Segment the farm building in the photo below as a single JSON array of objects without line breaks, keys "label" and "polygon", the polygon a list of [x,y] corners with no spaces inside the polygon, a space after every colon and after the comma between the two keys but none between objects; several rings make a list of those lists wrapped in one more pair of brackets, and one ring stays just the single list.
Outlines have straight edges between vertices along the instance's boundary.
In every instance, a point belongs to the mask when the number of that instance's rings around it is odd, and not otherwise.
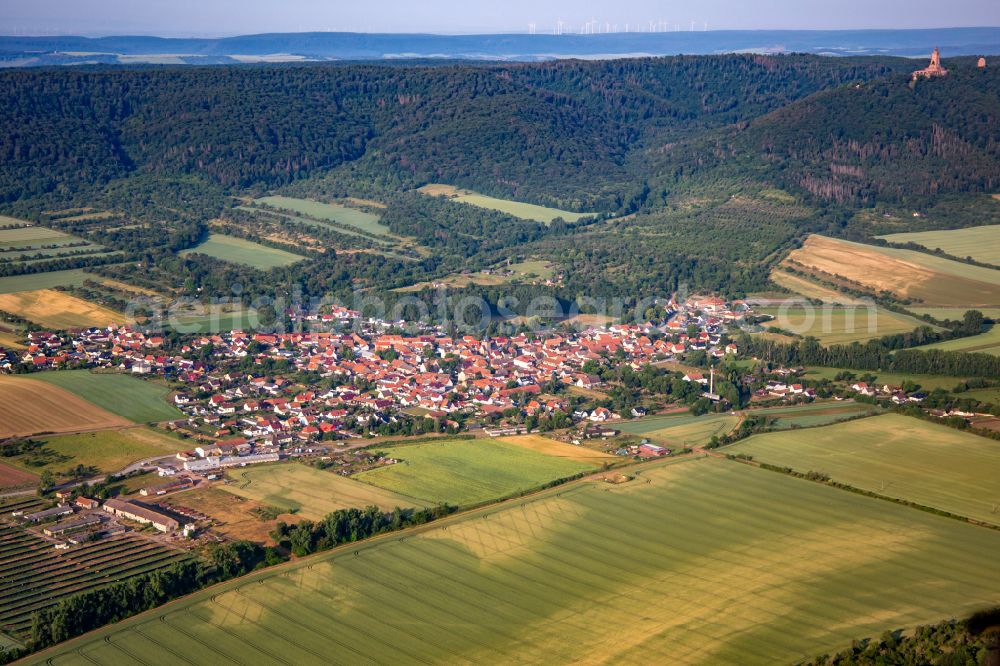
[{"label": "farm building", "polygon": [[101,520],[98,516],[89,516],[80,519],[58,523],[46,527],[43,531],[47,536],[59,536],[85,529],[92,526],[100,524]]},{"label": "farm building", "polygon": [[171,532],[177,530],[180,525],[178,521],[164,514],[128,501],[110,499],[105,502],[104,510],[114,515],[145,524],[150,524],[158,530],[164,532]]},{"label": "farm building", "polygon": [[67,505],[61,505],[48,509],[23,515],[23,519],[28,522],[35,522],[35,523],[62,516],[71,515],[74,511],[72,507]]},{"label": "farm building", "polygon": [[141,495],[145,496],[154,495],[162,495],[171,492],[192,487],[194,485],[192,480],[187,478],[181,478],[169,482],[153,486],[143,488],[139,491]]}]

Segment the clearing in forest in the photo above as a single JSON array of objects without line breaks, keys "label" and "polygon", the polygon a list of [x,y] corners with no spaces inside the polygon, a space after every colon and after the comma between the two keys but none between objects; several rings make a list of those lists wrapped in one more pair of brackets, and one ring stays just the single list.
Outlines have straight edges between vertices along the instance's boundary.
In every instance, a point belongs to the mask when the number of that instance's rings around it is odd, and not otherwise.
[{"label": "clearing in forest", "polygon": [[262,270],[267,270],[292,264],[305,259],[305,257],[236,237],[213,233],[209,235],[208,239],[196,246],[182,251],[182,255],[198,253],[232,263],[247,265]]},{"label": "clearing in forest", "polygon": [[557,218],[561,218],[568,222],[573,222],[592,214],[586,213],[577,213],[528,203],[496,198],[444,184],[430,184],[420,187],[418,191],[429,196],[436,196],[486,209],[495,210],[516,217],[527,220],[531,220],[548,224]]}]

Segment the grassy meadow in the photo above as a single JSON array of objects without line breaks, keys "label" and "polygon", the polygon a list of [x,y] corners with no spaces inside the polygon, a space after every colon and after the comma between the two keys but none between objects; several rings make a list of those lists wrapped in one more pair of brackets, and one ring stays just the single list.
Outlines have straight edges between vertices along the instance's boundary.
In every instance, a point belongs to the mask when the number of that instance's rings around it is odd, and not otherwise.
[{"label": "grassy meadow", "polygon": [[875,292],[887,291],[915,301],[915,305],[952,307],[965,306],[1000,306],[1000,271],[966,264],[921,252],[882,247],[813,235],[806,240],[803,246],[790,254],[789,259],[803,266],[845,278],[852,285],[860,284]]},{"label": "grassy meadow", "polygon": [[922,307],[916,307],[908,306],[907,310],[919,315],[927,314],[937,319],[942,320],[948,319],[957,320],[961,320],[967,311],[971,309],[979,310],[986,317],[993,319],[1000,319],[1000,308],[969,308],[965,307],[959,308],[946,308],[936,307],[932,308]]},{"label": "grassy meadow", "polygon": [[512,216],[527,220],[531,220],[548,224],[558,217],[568,222],[574,222],[588,215],[587,213],[578,213],[532,204],[496,198],[442,184],[429,184],[417,190],[430,196],[439,196],[463,203],[505,213]]},{"label": "grassy meadow", "polygon": [[613,426],[625,433],[647,438],[655,443],[675,448],[707,444],[713,436],[721,436],[731,431],[739,423],[739,418],[729,414],[711,414],[698,416],[685,413],[677,415],[650,416],[634,421],[624,422]]},{"label": "grassy meadow", "polygon": [[397,507],[424,507],[426,503],[412,497],[408,497],[344,477],[333,471],[320,470],[304,465],[292,463],[277,465],[265,465],[232,471],[233,482],[221,488],[228,492],[279,509],[285,514],[294,514],[295,519],[320,520],[333,511],[352,507],[359,508],[375,504],[384,510],[391,510]]},{"label": "grassy meadow", "polygon": [[163,662],[210,663],[580,663],[759,664],[792,663],[849,646],[853,639],[961,615],[994,603],[1000,595],[1000,533],[725,460],[703,459],[648,467],[635,481],[616,486],[591,481],[553,489],[527,499],[443,520],[402,536],[392,534],[264,571],[210,589],[30,657],[29,663],[62,666],[125,663],[135,654],[163,655]]},{"label": "grassy meadow", "polygon": [[49,289],[58,286],[82,286],[87,279],[95,279],[94,275],[86,273],[81,269],[70,269],[66,270],[0,277],[0,294]]},{"label": "grassy meadow", "polygon": [[[550,262],[538,260],[530,260],[513,264],[508,266],[504,265],[495,266],[489,273],[483,271],[453,274],[433,281],[426,281],[395,289],[395,291],[404,292],[418,291],[436,285],[444,285],[454,288],[463,288],[471,285],[486,286],[495,286],[520,281],[529,281],[546,280],[552,278],[555,272]],[[509,275],[501,274],[501,271],[511,271]]]},{"label": "grassy meadow", "polygon": [[535,488],[553,480],[596,469],[596,465],[578,460],[554,456],[500,440],[477,439],[473,440],[451,440],[395,447],[384,451],[401,461],[396,464],[356,474],[355,479],[432,504],[445,503],[457,506],[472,505]]},{"label": "grassy meadow", "polygon": [[255,203],[264,204],[270,207],[337,223],[344,226],[353,227],[369,234],[378,235],[391,235],[390,229],[379,222],[379,216],[357,209],[333,203],[326,203],[283,196],[269,196],[255,200]]},{"label": "grassy meadow", "polygon": [[759,434],[726,448],[726,452],[752,455],[756,461],[791,467],[800,472],[816,471],[828,474],[833,480],[888,496],[907,500],[1000,526],[1000,448],[995,441],[910,417],[893,413],[808,431],[808,435],[795,431]]},{"label": "grassy meadow", "polygon": [[920,347],[917,349],[938,349],[946,351],[957,351],[973,353],[983,353],[995,355],[1000,355],[1000,325],[993,325],[989,330],[979,335],[950,340]]},{"label": "grassy meadow", "polygon": [[87,370],[72,370],[67,371],[36,373],[33,378],[62,388],[112,413],[137,423],[148,422],[156,422],[178,418],[184,415],[167,400],[170,390],[167,386],[153,381],[143,380],[129,375],[113,373],[93,373]]},{"label": "grassy meadow", "polygon": [[240,238],[213,233],[209,235],[208,239],[195,247],[182,251],[180,254],[201,253],[227,262],[246,265],[262,270],[268,270],[293,264],[306,258],[283,250],[266,246]]},{"label": "grassy meadow", "polygon": [[1000,266],[1000,225],[977,226],[958,229],[892,234],[878,237],[894,243],[915,243],[931,250],[940,249],[953,256],[963,258],[970,257],[978,261]]},{"label": "grassy meadow", "polygon": [[763,307],[756,310],[759,314],[773,315],[774,319],[762,325],[773,326],[805,337],[809,336],[816,337],[823,345],[845,344],[861,342],[891,334],[909,332],[926,323],[911,317],[875,307],[808,306],[795,304],[781,307]]},{"label": "grassy meadow", "polygon": [[120,471],[133,462],[152,457],[169,455],[185,448],[185,443],[180,440],[143,427],[129,428],[63,435],[36,437],[32,438],[43,443],[43,447],[34,452],[5,459],[9,463],[34,473],[40,473],[47,470],[57,474],[81,464],[87,467],[92,466],[100,472],[111,473]]},{"label": "grassy meadow", "polygon": [[816,403],[748,410],[746,415],[762,415],[774,418],[771,428],[786,429],[822,426],[864,415],[875,414],[882,410],[877,407],[863,403],[847,402],[824,402]]},{"label": "grassy meadow", "polygon": [[[904,373],[893,373],[877,371],[822,367],[808,367],[804,375],[805,378],[814,380],[823,379],[833,380],[837,375],[843,372],[851,372],[857,377],[865,375],[872,375],[876,377],[876,383],[898,386],[907,381],[912,381],[925,390],[932,390],[939,388],[950,390],[960,383],[964,382],[967,378],[939,375]],[[844,382],[848,385],[854,381]]]}]

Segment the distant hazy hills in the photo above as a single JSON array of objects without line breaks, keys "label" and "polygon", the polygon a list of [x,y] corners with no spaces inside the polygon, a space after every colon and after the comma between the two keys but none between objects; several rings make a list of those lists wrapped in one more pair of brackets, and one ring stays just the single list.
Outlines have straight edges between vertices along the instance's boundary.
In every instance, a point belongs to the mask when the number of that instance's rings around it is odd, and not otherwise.
[{"label": "distant hazy hills", "polygon": [[139,36],[119,36],[95,38],[68,36],[34,37],[0,36],[0,67],[76,64],[151,63],[160,64],[230,64],[238,62],[411,59],[502,60],[531,61],[565,58],[608,58],[644,55],[710,54],[740,52],[782,53],[791,52],[835,55],[892,55],[917,57],[927,55],[933,46],[940,47],[944,56],[999,54],[1000,50],[1000,28],[947,28],[922,30],[766,31],[729,31],[603,34],[599,35],[553,35],[549,34],[465,35],[320,33],[262,34],[222,38],[180,39]]}]

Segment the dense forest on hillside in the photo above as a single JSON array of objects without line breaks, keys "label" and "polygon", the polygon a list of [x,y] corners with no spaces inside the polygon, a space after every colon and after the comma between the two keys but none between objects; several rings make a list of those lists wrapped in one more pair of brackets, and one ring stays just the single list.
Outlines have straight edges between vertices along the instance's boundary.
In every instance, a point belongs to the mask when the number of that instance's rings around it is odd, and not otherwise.
[{"label": "dense forest on hillside", "polygon": [[[913,61],[895,58],[731,55],[581,62],[425,66],[353,64],[27,70],[0,72],[0,206],[4,212],[49,224],[122,253],[97,270],[108,275],[190,296],[225,295],[238,282],[244,298],[302,285],[305,297],[332,294],[345,301],[358,289],[392,296],[390,290],[507,261],[534,258],[554,261],[566,278],[550,291],[567,303],[582,295],[625,297],[628,304],[687,285],[737,296],[768,287],[769,264],[811,232],[866,238],[877,230],[870,211],[967,191],[988,191],[1000,184],[1000,76],[959,59],[949,78],[908,84]],[[212,220],[222,218],[229,233],[269,245],[267,227],[238,209],[239,199],[274,192],[322,200],[359,197],[379,202],[381,222],[409,245],[395,249],[358,235],[325,253],[310,249],[307,260],[269,273],[196,255],[176,255],[207,237]],[[412,191],[434,181],[490,195],[591,214],[578,221],[542,224]],[[110,211],[117,224],[101,224],[46,212],[77,206]],[[12,273],[49,269],[41,264],[6,267]],[[504,288],[482,290],[496,305]],[[335,238],[336,231],[316,233],[315,244]]]},{"label": "dense forest on hillside", "polygon": [[752,171],[765,172],[782,187],[801,191],[816,200],[867,206],[879,202],[925,205],[936,195],[961,192],[994,192],[1000,185],[1000,73],[996,68],[978,69],[972,60],[959,59],[946,78],[909,82],[905,75],[893,75],[834,90],[821,92],[695,144],[704,152],[711,150],[714,166],[731,160]]},{"label": "dense forest on hillside", "polygon": [[821,89],[900,71],[906,67],[900,59],[834,59],[814,57],[720,56],[537,64],[400,68],[378,65],[104,69],[6,72],[0,75],[0,107],[4,108],[0,137],[0,201],[36,195],[56,187],[100,182],[132,172],[200,173],[227,187],[273,187],[368,154],[420,181],[440,180],[518,199],[562,200],[559,189],[574,191],[562,205],[596,206],[593,185],[623,180],[626,154],[657,129],[676,140],[695,131],[751,119]]}]

